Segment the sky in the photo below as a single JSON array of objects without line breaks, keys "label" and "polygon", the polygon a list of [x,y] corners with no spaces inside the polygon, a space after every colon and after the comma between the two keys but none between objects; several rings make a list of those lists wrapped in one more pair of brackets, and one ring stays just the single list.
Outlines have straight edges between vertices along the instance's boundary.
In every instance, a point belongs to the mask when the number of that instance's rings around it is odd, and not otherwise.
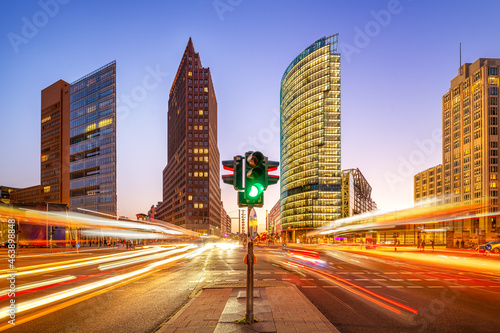
[{"label": "sky", "polygon": [[[60,79],[71,82],[116,59],[117,65],[117,180],[118,214],[131,217],[162,200],[162,171],[166,164],[167,144],[167,110],[169,91],[186,45],[190,36],[205,68],[210,68],[218,104],[218,145],[222,161],[251,150],[259,150],[272,160],[279,161],[279,94],[282,75],[292,60],[317,39],[338,33],[341,58],[341,169],[359,168],[372,187],[372,197],[381,209],[389,211],[413,206],[413,175],[441,163],[441,98],[448,91],[451,79],[457,75],[460,63],[459,44],[462,43],[462,63],[473,62],[479,58],[500,58],[498,1],[356,0],[267,1],[255,0],[133,1],[55,0],[25,1],[5,0],[0,2],[0,125],[2,136],[0,151],[0,185],[22,187],[40,184],[40,91]],[[279,197],[279,185],[273,185],[265,192],[264,207],[257,210],[260,231],[264,228],[265,210],[271,210]],[[221,183],[223,205],[231,217],[237,217],[236,191],[229,185]]]}]

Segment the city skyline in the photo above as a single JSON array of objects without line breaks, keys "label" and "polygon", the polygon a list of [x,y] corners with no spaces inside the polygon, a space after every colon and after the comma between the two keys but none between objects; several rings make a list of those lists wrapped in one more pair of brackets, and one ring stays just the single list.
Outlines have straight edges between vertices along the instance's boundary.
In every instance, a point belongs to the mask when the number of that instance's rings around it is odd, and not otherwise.
[{"label": "city skyline", "polygon": [[[462,42],[462,63],[474,61],[478,58],[498,57],[500,47],[490,43],[496,23],[493,10],[454,7],[424,2],[395,1],[363,2],[359,5],[318,1],[311,4],[252,4],[243,1],[227,10],[218,9],[210,2],[201,2],[194,9],[184,4],[158,4],[156,11],[167,15],[167,21],[153,10],[137,4],[117,8],[122,20],[112,19],[107,31],[115,38],[113,45],[98,52],[88,52],[89,46],[107,43],[107,36],[101,36],[102,27],[98,29],[83,20],[85,13],[101,12],[93,17],[96,22],[107,23],[106,11],[116,7],[104,3],[102,12],[95,9],[98,3],[48,2],[41,3],[56,3],[58,7],[10,2],[0,4],[4,13],[10,13],[0,25],[4,37],[0,58],[4,66],[2,121],[5,138],[17,138],[16,143],[2,147],[2,157],[6,162],[0,168],[0,185],[23,187],[39,184],[40,173],[40,91],[60,79],[74,80],[112,60],[117,58],[117,119],[117,161],[118,214],[131,217],[161,200],[161,172],[166,162],[166,125],[167,95],[187,39],[191,36],[213,73],[221,118],[218,134],[221,161],[249,150],[260,150],[272,160],[279,160],[279,82],[286,67],[298,53],[320,37],[338,33],[341,57],[342,87],[342,169],[359,168],[373,187],[372,197],[381,209],[392,210],[413,204],[413,174],[441,163],[441,96],[449,87],[449,78],[457,75],[459,64],[458,42]],[[226,212],[235,217],[236,194],[230,186],[222,184],[222,198]],[[266,190],[264,209],[258,210],[259,222],[278,200],[279,187]],[[306,10],[313,12],[296,28],[285,16],[297,17]],[[192,15],[195,24],[182,24],[182,15]],[[59,40],[70,33],[76,36],[62,45]],[[70,32],[63,29],[73,21],[76,27]],[[467,25],[459,24],[464,16],[471,17]],[[149,23],[139,19],[140,14],[150,17]],[[246,77],[237,83],[233,80],[242,73]],[[432,74],[432,83],[425,79]],[[335,11],[331,14],[325,7]]]}]

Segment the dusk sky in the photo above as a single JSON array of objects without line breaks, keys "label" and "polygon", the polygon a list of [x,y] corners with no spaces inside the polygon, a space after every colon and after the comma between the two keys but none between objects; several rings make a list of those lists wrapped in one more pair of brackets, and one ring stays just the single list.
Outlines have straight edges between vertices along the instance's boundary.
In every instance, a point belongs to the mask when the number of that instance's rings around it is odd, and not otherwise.
[{"label": "dusk sky", "polygon": [[[170,87],[190,36],[205,68],[210,67],[218,104],[218,144],[222,161],[249,150],[260,150],[272,160],[279,160],[279,94],[282,75],[292,60],[317,39],[338,33],[341,58],[341,153],[342,169],[359,168],[373,188],[372,196],[382,210],[393,210],[413,205],[413,174],[441,163],[441,96],[448,91],[451,79],[457,75],[459,64],[459,43],[462,42],[462,62],[473,62],[479,58],[500,58],[500,45],[498,38],[500,5],[499,1],[425,1],[421,0],[381,1],[254,1],[246,0],[160,1],[105,1],[59,0],[23,1],[5,0],[0,2],[1,129],[2,137],[0,172],[0,185],[22,187],[40,184],[40,91],[60,79],[70,83],[115,59],[117,66],[117,178],[118,214],[131,217],[162,200],[162,171],[166,164],[167,108]],[[224,208],[233,217],[237,216],[236,194],[232,187],[221,183]],[[262,230],[266,209],[270,210],[279,198],[279,185],[274,185],[265,192],[265,207],[257,210]],[[154,72],[154,88],[145,90],[144,80]],[[139,90],[147,92],[142,96],[136,95]]]}]

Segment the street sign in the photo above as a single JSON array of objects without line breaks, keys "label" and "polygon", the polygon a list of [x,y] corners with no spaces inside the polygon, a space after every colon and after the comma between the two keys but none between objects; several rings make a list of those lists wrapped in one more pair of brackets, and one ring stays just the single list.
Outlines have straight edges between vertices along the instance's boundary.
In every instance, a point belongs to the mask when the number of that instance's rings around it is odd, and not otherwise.
[{"label": "street sign", "polygon": [[80,244],[78,241],[76,244],[77,249],[78,248],[80,248]]},{"label": "street sign", "polygon": [[490,251],[492,250],[492,245],[490,244],[486,244],[485,246],[485,250]]},{"label": "street sign", "polygon": [[257,221],[257,217],[256,212],[254,208],[252,208],[249,212],[249,218],[248,233],[249,237],[253,240],[257,237],[257,225],[258,225]]}]

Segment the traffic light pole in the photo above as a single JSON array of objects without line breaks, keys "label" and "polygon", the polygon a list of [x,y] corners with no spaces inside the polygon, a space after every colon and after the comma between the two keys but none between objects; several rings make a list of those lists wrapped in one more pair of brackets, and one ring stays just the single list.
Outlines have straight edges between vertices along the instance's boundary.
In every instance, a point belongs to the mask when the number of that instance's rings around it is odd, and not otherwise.
[{"label": "traffic light pole", "polygon": [[[253,298],[254,266],[253,268],[254,263],[253,246],[253,242],[252,238],[249,234],[249,227],[247,233],[247,242],[248,246],[247,257],[247,276],[246,299],[246,313],[245,318],[248,323],[252,323],[254,320],[253,302]],[[247,213],[247,225],[249,225],[250,210],[253,208],[249,206]]]}]

